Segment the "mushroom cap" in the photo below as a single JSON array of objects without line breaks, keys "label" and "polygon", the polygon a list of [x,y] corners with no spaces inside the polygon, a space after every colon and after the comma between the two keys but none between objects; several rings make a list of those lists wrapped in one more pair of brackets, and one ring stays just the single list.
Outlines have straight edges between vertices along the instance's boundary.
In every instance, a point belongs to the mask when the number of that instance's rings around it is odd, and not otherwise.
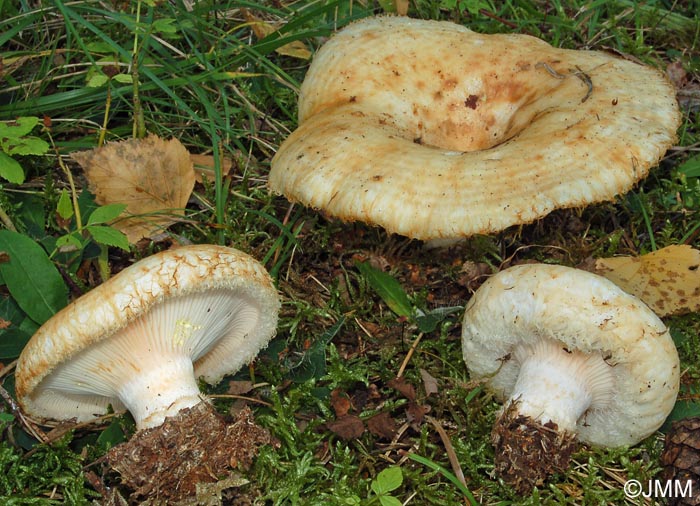
[{"label": "mushroom cap", "polygon": [[611,368],[614,385],[611,402],[602,407],[592,406],[577,421],[575,432],[580,440],[594,445],[615,446],[637,443],[660,427],[674,406],[679,387],[680,366],[677,351],[669,332],[662,321],[639,299],[627,293],[605,278],[585,271],[557,265],[527,264],[509,268],[488,279],[467,303],[462,330],[463,355],[472,378],[488,378],[487,386],[501,401],[509,398],[519,374],[519,363],[511,358],[517,346],[533,344],[541,340],[553,340],[569,351],[577,350],[589,354],[599,354]]},{"label": "mushroom cap", "polygon": [[[30,415],[44,419],[75,419],[85,421],[106,413],[110,405],[118,412],[126,408],[116,395],[114,383],[140,375],[154,374],[160,360],[173,362],[173,374],[181,372],[184,357],[184,373],[195,376],[213,384],[252,360],[275,334],[280,303],[276,289],[264,267],[252,257],[235,249],[214,245],[196,245],[181,247],[157,253],[126,268],[107,281],[75,300],[42,325],[26,345],[18,359],[15,375],[17,399],[22,408]],[[172,395],[158,391],[154,395]]]},{"label": "mushroom cap", "polygon": [[384,227],[387,231],[418,239],[451,239],[500,231],[509,226],[533,221],[556,209],[609,200],[627,191],[648,173],[674,141],[681,117],[672,84],[657,70],[601,52],[558,49],[532,36],[507,34],[483,35],[452,23],[396,17],[376,17],[361,20],[341,30],[317,52],[302,85],[299,100],[299,127],[282,144],[272,161],[269,184],[272,191],[346,221],[359,221]]}]

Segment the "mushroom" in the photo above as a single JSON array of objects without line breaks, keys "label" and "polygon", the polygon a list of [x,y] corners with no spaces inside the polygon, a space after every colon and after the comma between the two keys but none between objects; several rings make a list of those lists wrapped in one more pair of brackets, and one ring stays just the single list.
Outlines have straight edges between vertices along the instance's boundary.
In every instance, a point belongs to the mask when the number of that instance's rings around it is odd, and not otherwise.
[{"label": "mushroom", "polygon": [[214,385],[226,374],[234,372],[254,358],[275,333],[279,303],[277,292],[268,274],[255,259],[234,249],[213,245],[197,245],[172,249],[146,258],[127,268],[60,311],[38,330],[23,350],[16,367],[16,391],[20,405],[29,414],[38,418],[90,420],[106,413],[111,405],[115,411],[129,410],[139,430],[160,425],[166,417],[199,403],[203,399],[196,382],[199,377]]},{"label": "mushroom", "polygon": [[272,161],[269,184],[272,191],[346,221],[362,221],[408,237],[425,240],[461,238],[534,221],[557,208],[574,207],[612,199],[645,177],[675,139],[680,116],[673,87],[660,71],[602,52],[559,49],[531,36],[506,34],[483,35],[453,23],[385,16],[364,19],[341,30],[317,52],[302,85],[299,98],[299,127],[282,144]]},{"label": "mushroom", "polygon": [[503,270],[486,281],[468,302],[463,319],[462,340],[464,359],[472,377],[482,379],[497,398],[506,401],[491,435],[496,451],[496,472],[520,493],[525,493],[542,484],[550,473],[565,470],[578,441],[610,447],[636,444],[659,428],[673,408],[679,387],[679,358],[670,334],[662,321],[642,302],[603,277],[585,271],[557,265],[525,264]]},{"label": "mushroom", "polygon": [[[111,406],[117,412],[128,410],[136,421],[137,435],[160,428],[164,422],[196,408],[200,421],[215,412],[198,388],[198,377],[213,385],[252,360],[275,334],[280,303],[272,280],[262,265],[250,256],[234,249],[215,245],[194,245],[164,251],[137,262],[74,301],[41,326],[28,343],[18,359],[15,376],[17,400],[26,413],[40,419],[88,421],[107,413]],[[180,425],[190,434],[197,423],[185,414]]]}]

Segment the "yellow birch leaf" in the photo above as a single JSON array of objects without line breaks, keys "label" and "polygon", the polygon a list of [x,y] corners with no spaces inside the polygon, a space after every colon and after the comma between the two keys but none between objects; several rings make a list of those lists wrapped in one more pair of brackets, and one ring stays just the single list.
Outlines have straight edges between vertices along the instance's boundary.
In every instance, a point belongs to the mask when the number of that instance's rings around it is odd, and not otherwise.
[{"label": "yellow birch leaf", "polygon": [[[280,55],[293,57],[299,59],[308,60],[311,56],[311,52],[302,41],[296,40],[278,47],[275,51]],[[245,17],[257,39],[261,39],[276,31],[278,28],[267,22],[256,17],[246,10]]]},{"label": "yellow birch leaf", "polygon": [[[202,183],[205,177],[210,182],[215,181],[215,163],[213,155],[194,154],[190,154],[190,157],[193,163],[195,172],[195,178],[197,182]],[[220,162],[222,177],[228,174],[232,166],[232,160],[227,157],[222,157]]]},{"label": "yellow birch leaf", "polygon": [[394,3],[396,10],[397,15],[404,16],[406,16],[409,8],[409,1],[407,0],[394,0]]},{"label": "yellow birch leaf", "polygon": [[690,312],[700,311],[700,251],[687,245],[672,245],[636,258],[628,256],[596,259],[595,272],[609,279],[626,291],[637,296],[660,316],[683,314]]},{"label": "yellow birch leaf", "polygon": [[72,158],[81,165],[98,204],[123,203],[127,206],[123,215],[111,225],[127,235],[130,242],[134,243],[144,237],[151,237],[176,222],[184,213],[184,209],[193,190],[195,179],[193,164],[188,151],[177,139],[163,140],[153,134],[145,138],[109,143],[102,147],[87,151],[72,153]]}]

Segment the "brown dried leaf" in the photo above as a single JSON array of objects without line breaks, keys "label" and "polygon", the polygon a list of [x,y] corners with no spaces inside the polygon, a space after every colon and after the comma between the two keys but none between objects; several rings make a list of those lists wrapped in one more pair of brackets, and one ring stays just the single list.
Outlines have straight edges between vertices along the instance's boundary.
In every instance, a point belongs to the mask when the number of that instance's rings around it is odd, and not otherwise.
[{"label": "brown dried leaf", "polygon": [[427,397],[433,394],[437,394],[439,391],[437,379],[430,375],[426,370],[421,368],[419,371],[423,380],[424,388]]},{"label": "brown dried leaf", "polygon": [[391,441],[396,433],[396,424],[394,420],[388,412],[382,412],[373,416],[367,420],[367,429],[373,434],[377,436]]},{"label": "brown dried leaf", "polygon": [[333,408],[335,413],[338,418],[342,417],[348,414],[352,406],[351,402],[345,393],[338,389],[334,389],[331,393],[330,398],[330,403]]},{"label": "brown dried leaf", "polygon": [[598,259],[595,264],[595,272],[609,279],[626,291],[635,295],[645,302],[659,316],[677,315],[700,310],[700,251],[686,245],[673,245],[639,257],[618,257]]},{"label": "brown dried leaf", "polygon": [[254,384],[250,381],[244,380],[239,381],[231,380],[229,382],[229,386],[226,393],[230,395],[244,395],[249,393],[254,388]]},{"label": "brown dried leaf", "polygon": [[396,390],[409,400],[414,401],[416,397],[416,394],[414,386],[407,382],[404,377],[399,377],[391,380],[386,385]]},{"label": "brown dried leaf", "polygon": [[[311,52],[302,41],[296,40],[279,47],[275,50],[280,55],[293,57],[299,59],[308,60],[311,56]],[[276,31],[278,28],[260,19],[253,15],[248,11],[245,11],[245,16],[247,21],[250,25],[255,35],[259,40]]]},{"label": "brown dried leaf", "polygon": [[345,415],[340,417],[339,417],[334,421],[328,422],[326,425],[328,429],[342,439],[347,441],[361,437],[365,430],[364,424],[360,418],[354,415]]},{"label": "brown dried leaf", "polygon": [[73,153],[71,157],[81,165],[99,204],[123,203],[127,205],[125,215],[130,217],[116,221],[113,226],[125,233],[132,244],[144,237],[149,237],[161,231],[177,221],[177,217],[184,215],[184,209],[194,187],[195,178],[192,161],[186,148],[176,138],[166,141],[152,135],[144,139],[132,139],[120,142],[114,142],[93,150]]},{"label": "brown dried leaf", "polygon": [[397,15],[403,16],[407,15],[408,10],[409,6],[409,1],[407,0],[394,0],[394,3],[396,10]]},{"label": "brown dried leaf", "polygon": [[[194,167],[195,175],[195,179],[198,183],[202,183],[204,179],[211,182],[215,180],[215,163],[213,155],[193,154],[189,154]],[[222,177],[227,176],[232,167],[233,163],[231,159],[227,157],[223,157],[220,161],[220,164]]]},{"label": "brown dried leaf", "polygon": [[415,402],[410,402],[406,410],[407,419],[409,423],[416,426],[420,426],[422,423],[425,415],[430,412],[431,408],[428,404],[419,404]]}]

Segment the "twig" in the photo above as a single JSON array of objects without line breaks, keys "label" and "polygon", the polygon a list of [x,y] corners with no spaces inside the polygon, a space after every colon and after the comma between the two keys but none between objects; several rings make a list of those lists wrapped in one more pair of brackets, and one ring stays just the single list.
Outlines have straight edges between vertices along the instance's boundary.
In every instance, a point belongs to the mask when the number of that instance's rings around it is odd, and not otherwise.
[{"label": "twig", "polygon": [[397,373],[396,378],[400,378],[403,374],[408,364],[418,345],[424,334],[421,332],[414,341],[407,353],[401,366]]},{"label": "twig", "polygon": [[0,209],[0,220],[5,227],[9,230],[14,231],[12,232],[17,232],[17,230],[12,221],[5,211],[1,206]]},{"label": "twig", "polygon": [[537,68],[544,68],[549,74],[557,79],[564,79],[572,75],[578,77],[587,87],[587,94],[582,98],[581,103],[587,101],[593,91],[593,84],[589,75],[587,74],[577,66],[575,72],[571,71],[565,75],[558,72],[545,62],[539,62],[534,66]]},{"label": "twig", "polygon": [[453,471],[458,480],[467,488],[467,484],[463,472],[460,465],[453,446],[447,434],[440,423],[434,418],[426,414],[426,419],[432,424],[438,433],[444,446]]}]

